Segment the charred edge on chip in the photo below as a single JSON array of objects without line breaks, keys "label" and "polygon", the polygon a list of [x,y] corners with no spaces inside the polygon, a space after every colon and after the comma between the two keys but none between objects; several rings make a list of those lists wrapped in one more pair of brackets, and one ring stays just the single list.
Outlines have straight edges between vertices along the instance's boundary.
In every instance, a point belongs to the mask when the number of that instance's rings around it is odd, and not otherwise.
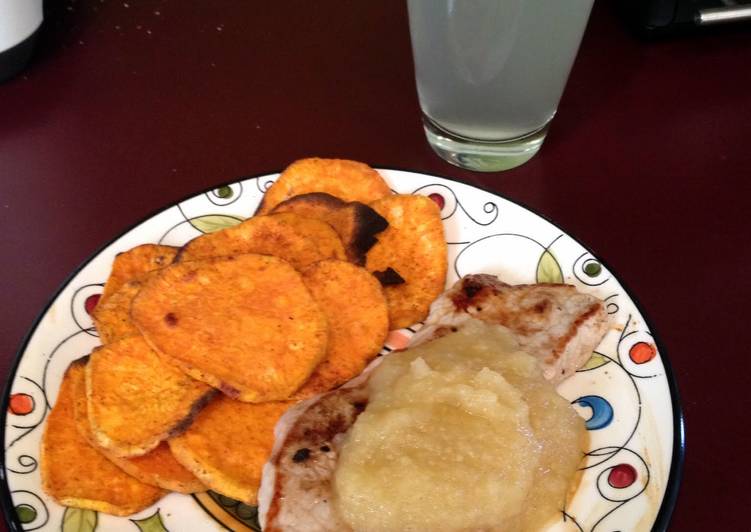
[{"label": "charred edge on chip", "polygon": [[340,198],[324,192],[312,192],[293,196],[281,202],[273,208],[271,212],[273,213],[286,206],[293,205],[298,202],[322,205],[337,209],[344,207],[347,203]]},{"label": "charred edge on chip", "polygon": [[351,245],[348,247],[347,252],[353,262],[358,265],[364,265],[367,253],[377,241],[376,235],[387,229],[389,225],[387,220],[370,207],[360,202],[350,202],[354,207],[354,219],[355,225],[354,234]]},{"label": "charred edge on chip", "polygon": [[196,415],[213,399],[217,392],[215,389],[211,389],[193,403],[190,410],[186,416],[182,419],[168,431],[167,438],[172,438],[178,436],[187,430],[194,420]]},{"label": "charred edge on chip", "polygon": [[390,267],[385,270],[381,271],[377,271],[371,272],[378,280],[382,286],[391,286],[403,284],[406,282],[397,271]]},{"label": "charred edge on chip", "polygon": [[[90,358],[90,355],[86,355],[72,361],[69,366],[67,370],[66,368],[66,374],[73,366],[78,366],[82,367],[86,366]],[[95,351],[101,347],[100,345],[99,347],[96,348],[91,352]]]},{"label": "charred edge on chip", "polygon": [[174,257],[171,264],[176,264],[182,262],[183,262],[183,256],[186,251],[192,240],[190,241],[179,248]]},{"label": "charred edge on chip", "polygon": [[225,395],[235,400],[239,400],[241,395],[241,391],[229,384],[224,382],[220,382],[219,386],[219,390]]}]

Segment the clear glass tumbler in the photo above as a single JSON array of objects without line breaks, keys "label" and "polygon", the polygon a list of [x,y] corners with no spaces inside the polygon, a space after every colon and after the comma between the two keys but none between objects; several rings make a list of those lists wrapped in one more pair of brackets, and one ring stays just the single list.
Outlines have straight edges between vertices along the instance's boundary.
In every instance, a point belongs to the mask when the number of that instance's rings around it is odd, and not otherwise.
[{"label": "clear glass tumbler", "polygon": [[500,171],[523,164],[536,154],[543,142],[550,123],[555,113],[588,20],[593,0],[407,0],[417,88],[427,139],[431,147],[445,160],[460,167],[480,171]]}]

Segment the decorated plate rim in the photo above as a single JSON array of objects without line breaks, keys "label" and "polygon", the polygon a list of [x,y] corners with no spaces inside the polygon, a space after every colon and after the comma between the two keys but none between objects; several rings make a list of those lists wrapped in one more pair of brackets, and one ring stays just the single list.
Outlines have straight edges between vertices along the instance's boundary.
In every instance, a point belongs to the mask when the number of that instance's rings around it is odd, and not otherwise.
[{"label": "decorated plate rim", "polygon": [[[642,305],[615,269],[591,248],[576,238],[563,226],[519,200],[512,199],[486,186],[468,182],[452,177],[391,166],[374,165],[375,169],[416,174],[425,177],[434,177],[457,183],[479,190],[515,205],[539,217],[564,233],[590,254],[597,256],[597,260],[610,271],[648,325],[662,362],[669,391],[673,417],[673,446],[669,473],[664,494],[658,511],[651,530],[667,530],[673,512],[676,505],[682,479],[685,454],[685,423],[677,384],[671,362],[658,333],[651,326],[652,321]],[[14,510],[6,469],[6,455],[4,445],[11,387],[14,381],[20,363],[31,339],[44,316],[65,289],[83,269],[117,240],[167,209],[220,187],[242,181],[278,176],[281,170],[242,176],[215,184],[210,187],[189,193],[180,198],[152,211],[126,227],[115,236],[99,246],[74,268],[63,280],[35,317],[19,345],[5,380],[0,401],[0,439],[3,443],[3,451],[0,455],[0,505],[9,528],[12,532],[23,532],[23,527]]]}]

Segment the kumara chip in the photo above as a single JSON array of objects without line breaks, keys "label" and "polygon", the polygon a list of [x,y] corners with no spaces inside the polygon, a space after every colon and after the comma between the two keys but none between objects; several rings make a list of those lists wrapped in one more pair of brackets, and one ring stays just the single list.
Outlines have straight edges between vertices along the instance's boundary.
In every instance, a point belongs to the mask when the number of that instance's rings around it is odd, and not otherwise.
[{"label": "kumara chip", "polygon": [[220,396],[199,414],[190,428],[181,435],[168,441],[176,459],[196,475],[206,486],[218,493],[249,504],[256,504],[263,467],[270,454],[274,441],[273,427],[292,402],[269,402],[256,404],[244,403]]},{"label": "kumara chip", "polygon": [[391,267],[404,282],[383,287],[389,307],[390,325],[392,329],[406,327],[422,320],[427,316],[431,302],[444,291],[447,269],[447,247],[438,205],[426,196],[414,195],[392,195],[370,204],[374,209],[388,221],[389,227],[378,235],[378,242],[367,254],[366,268],[372,272],[385,272]]},{"label": "kumara chip", "polygon": [[176,247],[154,244],[143,244],[124,252],[119,253],[114,259],[111,272],[104,287],[99,303],[102,303],[119,289],[125,283],[140,276],[145,273],[159,269],[171,263],[178,251]]},{"label": "kumara chip", "polygon": [[328,223],[336,231],[344,245],[346,254],[349,261],[359,265],[364,265],[366,252],[375,244],[377,234],[387,228],[388,222],[369,206],[357,201],[348,202],[324,192],[313,192],[292,197],[280,203],[273,209],[272,213],[291,212],[305,217],[318,219]]},{"label": "kumara chip", "polygon": [[88,402],[88,414],[95,442],[117,457],[141,456],[158,446],[161,441],[178,433],[186,428],[194,416],[214,394],[214,390],[204,383],[193,379],[177,368],[162,360],[139,334],[99,348],[92,353],[86,369],[86,386]]},{"label": "kumara chip", "polygon": [[191,376],[219,389],[233,398],[248,402],[285,400],[302,385],[325,355],[328,328],[325,316],[304,284],[300,275],[290,264],[278,258],[264,255],[247,254],[238,256],[183,262],[169,266],[147,281],[132,304],[132,318],[150,344]]},{"label": "kumara chip", "polygon": [[203,492],[208,489],[200,480],[177,461],[171,451],[167,442],[161,442],[156,448],[142,456],[129,458],[119,458],[113,455],[105,453],[109,459],[124,471],[142,482],[175,492],[189,494]]},{"label": "kumara chip", "polygon": [[288,212],[286,213],[271,214],[270,217],[289,223],[297,232],[313,241],[323,257],[327,258],[343,260],[346,258],[344,247],[342,241],[332,226],[325,221],[314,218],[302,216],[296,213]]},{"label": "kumara chip", "polygon": [[77,430],[74,411],[75,390],[84,388],[86,357],[73,362],[68,368],[62,381],[56,404],[49,414],[42,439],[40,456],[42,485],[45,492],[62,505],[105,512],[110,514],[124,516],[143,510],[161,498],[166,493],[159,488],[143,483],[119,469],[86,440]]},{"label": "kumara chip", "polygon": [[381,349],[389,330],[389,321],[387,305],[379,282],[365,269],[343,261],[328,260],[316,263],[303,271],[303,280],[326,316],[329,324],[329,332],[326,358],[317,367],[309,379],[293,397],[297,399],[303,399],[319,393],[326,392],[348,381],[360,373],[366,365]]},{"label": "kumara chip", "polygon": [[156,448],[142,456],[129,458],[119,458],[105,449],[98,446],[94,437],[88,415],[88,403],[86,393],[85,378],[77,380],[74,392],[74,412],[76,427],[81,435],[93,446],[120,469],[144,483],[164,489],[181,493],[193,493],[206,491],[206,487],[174,458],[166,442],[161,442]]},{"label": "kumara chip", "polygon": [[[183,247],[177,259],[180,262],[250,253],[276,256],[286,260],[298,269],[323,259],[340,257],[343,253],[342,245],[334,231],[329,227],[320,228],[321,221],[312,220],[316,227],[307,231],[301,229],[301,221],[289,215],[275,216],[257,216],[249,219],[236,226],[195,238]],[[319,245],[315,240],[315,236],[325,233],[329,241]],[[335,243],[331,243],[332,236]]]},{"label": "kumara chip", "polygon": [[138,280],[130,280],[124,284],[104,301],[100,300],[92,314],[93,319],[103,345],[134,335],[140,334],[130,318],[130,308],[133,299],[140,289],[142,283]]},{"label": "kumara chip", "polygon": [[391,194],[391,190],[379,173],[364,163],[349,160],[335,159],[309,158],[296,161],[287,167],[274,184],[266,192],[256,214],[267,214],[278,204],[294,196],[311,192],[324,192],[340,198],[344,201],[359,201],[366,204]]}]

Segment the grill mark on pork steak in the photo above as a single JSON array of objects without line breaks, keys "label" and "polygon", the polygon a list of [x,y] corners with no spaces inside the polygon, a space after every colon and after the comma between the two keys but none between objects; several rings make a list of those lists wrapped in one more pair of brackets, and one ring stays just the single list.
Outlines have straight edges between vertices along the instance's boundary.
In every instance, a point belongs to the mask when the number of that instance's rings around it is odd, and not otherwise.
[{"label": "grill mark on pork steak", "polygon": [[419,343],[445,335],[449,326],[460,326],[471,318],[505,326],[513,333],[521,347],[539,360],[542,365],[546,378],[555,384],[580,367],[591,354],[590,346],[594,349],[607,331],[608,323],[604,303],[595,297],[578,291],[572,284],[544,283],[521,285],[508,285],[494,276],[486,274],[472,274],[464,277],[434,302],[424,327],[412,340]]},{"label": "grill mark on pork steak", "polygon": [[[309,493],[321,493],[322,501],[327,504],[329,498],[325,496],[331,489],[331,481],[328,460],[337,460],[341,437],[354,423],[357,418],[366,408],[368,401],[368,388],[364,385],[360,387],[341,388],[324,395],[308,406],[292,425],[275,462],[277,471],[273,489],[273,496],[267,514],[267,531],[281,530],[279,523],[282,502],[289,494],[285,491],[289,487],[288,479],[298,477],[298,485],[291,488],[294,490],[303,489]],[[320,449],[321,453],[315,453],[311,449]]]},{"label": "grill mark on pork steak", "polygon": [[600,304],[594,302],[586,311],[576,318],[567,331],[565,335],[558,339],[552,354],[554,360],[557,360],[565,349],[567,344],[574,337],[581,326],[600,311]]}]

